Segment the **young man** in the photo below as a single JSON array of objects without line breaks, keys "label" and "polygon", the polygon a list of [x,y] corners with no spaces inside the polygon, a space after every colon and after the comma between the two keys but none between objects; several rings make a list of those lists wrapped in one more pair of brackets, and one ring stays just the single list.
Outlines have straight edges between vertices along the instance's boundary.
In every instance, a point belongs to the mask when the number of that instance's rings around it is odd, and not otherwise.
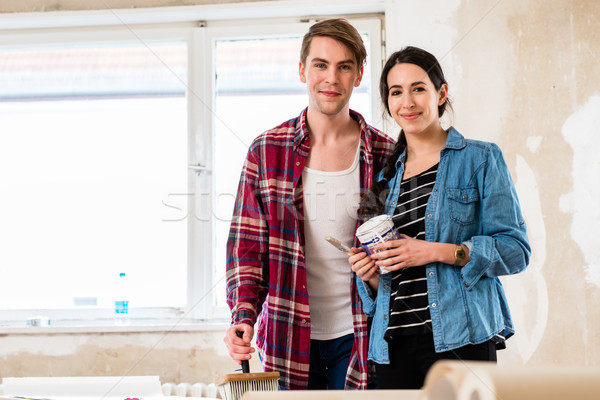
[{"label": "young man", "polygon": [[[227,331],[225,339],[231,358],[239,363],[250,358],[254,350],[250,345],[257,322],[256,342],[265,371],[277,371],[281,373],[280,386],[285,389],[365,389],[367,385],[367,328],[356,286],[345,255],[326,242],[323,236],[332,236],[347,244],[352,243],[357,222],[356,211],[360,195],[370,188],[373,174],[382,168],[393,147],[393,140],[367,124],[361,115],[349,109],[349,100],[353,91],[361,82],[366,51],[359,33],[344,19],[331,19],[315,23],[304,37],[300,56],[299,75],[308,90],[308,107],[298,116],[260,135],[251,145],[242,172],[227,247],[227,300],[232,312],[232,325]],[[237,338],[237,332],[243,332],[243,338]]]}]

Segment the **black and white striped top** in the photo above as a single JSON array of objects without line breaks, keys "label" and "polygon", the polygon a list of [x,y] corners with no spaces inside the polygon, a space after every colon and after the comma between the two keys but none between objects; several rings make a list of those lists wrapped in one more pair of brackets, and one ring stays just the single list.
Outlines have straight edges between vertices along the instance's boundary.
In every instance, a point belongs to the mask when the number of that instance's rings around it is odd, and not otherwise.
[{"label": "black and white striped top", "polygon": [[[429,309],[426,273],[426,265],[406,268],[392,272],[392,278],[389,323],[384,338],[389,341],[398,336],[432,333],[431,319]],[[420,174],[402,181],[396,208],[392,217],[395,225],[399,232],[417,239],[425,240],[425,214],[427,203],[436,180],[438,163]],[[497,349],[505,348],[505,338],[498,333],[491,340],[495,342]]]},{"label": "black and white striped top", "polygon": [[[386,340],[391,340],[394,336],[432,333],[427,290],[426,266],[415,266],[392,272],[392,277],[389,324],[385,334]],[[402,181],[396,208],[392,217],[395,225],[400,233],[418,239],[425,240],[425,214],[427,203],[436,180],[438,165],[436,164],[425,172]]]}]

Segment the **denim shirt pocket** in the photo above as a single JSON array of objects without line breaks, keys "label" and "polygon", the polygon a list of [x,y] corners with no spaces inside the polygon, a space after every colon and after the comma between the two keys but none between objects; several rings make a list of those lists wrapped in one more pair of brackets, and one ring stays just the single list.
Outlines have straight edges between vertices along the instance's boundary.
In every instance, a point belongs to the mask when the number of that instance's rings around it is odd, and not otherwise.
[{"label": "denim shirt pocket", "polygon": [[472,224],[476,221],[480,205],[480,200],[478,188],[469,187],[471,188],[446,188],[446,193],[449,200],[449,204],[450,218],[463,226]]}]

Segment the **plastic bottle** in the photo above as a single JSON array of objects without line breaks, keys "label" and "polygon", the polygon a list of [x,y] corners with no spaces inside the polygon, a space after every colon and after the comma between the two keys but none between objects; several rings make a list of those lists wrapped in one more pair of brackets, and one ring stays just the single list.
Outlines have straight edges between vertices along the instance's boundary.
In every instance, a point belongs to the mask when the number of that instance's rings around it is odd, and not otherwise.
[{"label": "plastic bottle", "polygon": [[127,290],[127,280],[126,273],[120,272],[118,278],[116,289],[116,296],[114,304],[114,316],[115,324],[120,326],[129,325],[130,321],[129,316],[129,294]]}]

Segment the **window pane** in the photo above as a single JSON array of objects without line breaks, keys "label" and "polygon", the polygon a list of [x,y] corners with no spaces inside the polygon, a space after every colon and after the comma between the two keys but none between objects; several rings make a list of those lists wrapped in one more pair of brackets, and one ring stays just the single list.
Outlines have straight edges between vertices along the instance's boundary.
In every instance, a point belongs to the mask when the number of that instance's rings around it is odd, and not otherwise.
[{"label": "window pane", "polygon": [[136,43],[127,45],[26,49],[0,52],[0,228],[0,271],[0,308],[69,308],[79,304],[95,304],[100,307],[110,307],[119,271],[127,273],[131,306],[184,306],[186,299],[187,226],[185,221],[168,221],[168,211],[162,203],[170,193],[185,193],[187,189],[187,117],[185,91],[187,52],[185,43],[161,43],[146,45]]},{"label": "window pane", "polygon": [[[217,305],[225,304],[225,270],[225,250],[234,202],[242,166],[249,146],[254,138],[262,132],[298,115],[308,104],[307,88],[299,79],[298,65],[302,37],[241,40],[224,40],[216,42],[216,129],[215,133],[216,209],[216,279],[219,283],[217,289]],[[351,108],[359,112],[370,122],[369,78],[370,70],[368,64],[365,68],[365,77],[359,87],[354,89],[350,104]],[[369,41],[367,35],[362,35],[367,49]]]}]

